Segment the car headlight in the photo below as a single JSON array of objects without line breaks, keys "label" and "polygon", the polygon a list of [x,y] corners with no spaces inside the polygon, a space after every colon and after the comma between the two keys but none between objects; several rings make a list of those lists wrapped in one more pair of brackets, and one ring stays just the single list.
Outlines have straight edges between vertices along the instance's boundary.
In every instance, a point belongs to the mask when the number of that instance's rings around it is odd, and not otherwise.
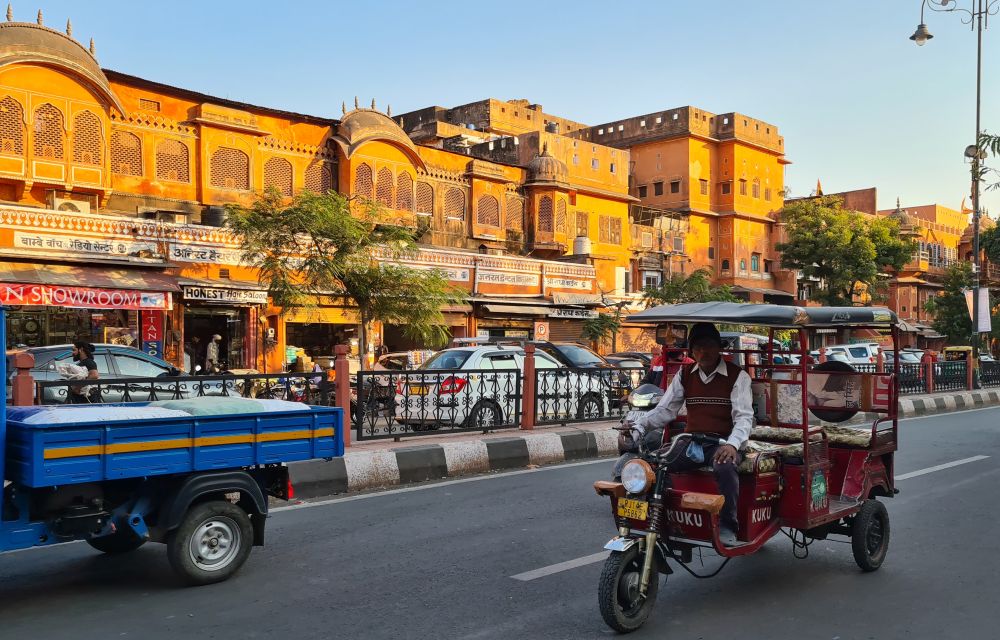
[{"label": "car headlight", "polygon": [[631,494],[640,494],[646,492],[655,479],[655,475],[651,467],[647,462],[638,459],[630,461],[624,465],[621,474],[621,481],[627,492]]}]

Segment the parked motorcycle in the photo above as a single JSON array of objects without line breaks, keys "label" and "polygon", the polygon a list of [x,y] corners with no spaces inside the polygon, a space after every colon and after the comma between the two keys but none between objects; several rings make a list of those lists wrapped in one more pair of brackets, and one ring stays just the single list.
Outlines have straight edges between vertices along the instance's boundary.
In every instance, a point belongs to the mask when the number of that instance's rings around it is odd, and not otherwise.
[{"label": "parked motorcycle", "polygon": [[664,429],[658,428],[649,430],[644,433],[631,427],[636,420],[656,407],[664,395],[664,391],[657,385],[647,383],[640,386],[630,393],[627,399],[628,410],[623,417],[619,426],[614,428],[619,431],[618,446],[620,456],[613,468],[612,477],[613,481],[620,481],[621,470],[628,461],[638,458],[661,447],[663,443]]}]

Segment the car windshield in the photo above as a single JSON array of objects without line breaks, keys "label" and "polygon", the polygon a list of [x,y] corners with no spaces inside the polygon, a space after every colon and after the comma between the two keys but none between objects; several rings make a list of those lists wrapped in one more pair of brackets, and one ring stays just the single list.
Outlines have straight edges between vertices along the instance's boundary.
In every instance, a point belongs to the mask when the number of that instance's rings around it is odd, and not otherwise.
[{"label": "car windshield", "polygon": [[575,345],[564,344],[556,346],[560,351],[574,366],[579,367],[587,366],[597,364],[604,364],[605,362],[601,357],[588,349]]},{"label": "car windshield", "polygon": [[469,358],[472,352],[464,350],[446,350],[437,353],[424,362],[420,369],[427,370],[460,369]]}]

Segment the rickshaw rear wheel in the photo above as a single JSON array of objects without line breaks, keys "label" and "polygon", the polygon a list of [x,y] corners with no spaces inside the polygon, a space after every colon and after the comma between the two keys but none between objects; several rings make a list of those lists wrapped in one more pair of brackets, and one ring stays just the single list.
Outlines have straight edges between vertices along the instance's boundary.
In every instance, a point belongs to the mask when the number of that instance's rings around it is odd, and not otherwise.
[{"label": "rickshaw rear wheel", "polygon": [[888,549],[890,537],[890,527],[888,515],[885,505],[877,500],[869,499],[864,502],[861,508],[854,518],[852,525],[851,541],[854,558],[859,567],[864,571],[869,572],[879,569],[885,559]]},{"label": "rickshaw rear wheel", "polygon": [[655,604],[659,585],[659,574],[654,566],[645,598],[639,596],[639,582],[641,575],[644,556],[640,552],[638,544],[623,552],[613,551],[605,562],[599,584],[599,605],[602,617],[609,627],[620,633],[628,633],[636,630],[642,626],[648,618]]}]

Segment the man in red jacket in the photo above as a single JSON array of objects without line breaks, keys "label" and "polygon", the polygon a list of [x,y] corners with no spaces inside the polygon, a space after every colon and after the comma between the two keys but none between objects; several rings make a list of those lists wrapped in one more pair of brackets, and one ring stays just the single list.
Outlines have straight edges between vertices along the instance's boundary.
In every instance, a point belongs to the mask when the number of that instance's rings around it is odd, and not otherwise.
[{"label": "man in red jacket", "polygon": [[697,468],[710,461],[725,502],[721,515],[721,541],[728,546],[735,544],[738,525],[736,510],[739,486],[737,467],[741,459],[741,451],[749,437],[753,426],[751,380],[746,372],[721,357],[722,343],[721,336],[715,326],[709,323],[697,323],[691,330],[689,336],[690,352],[695,362],[693,366],[683,365],[679,373],[674,377],[657,407],[636,420],[634,426],[641,431],[665,426],[675,418],[682,404],[687,404],[687,433],[702,433],[717,436],[718,443],[701,446],[701,461],[691,448],[668,466],[671,471],[682,471]]}]

